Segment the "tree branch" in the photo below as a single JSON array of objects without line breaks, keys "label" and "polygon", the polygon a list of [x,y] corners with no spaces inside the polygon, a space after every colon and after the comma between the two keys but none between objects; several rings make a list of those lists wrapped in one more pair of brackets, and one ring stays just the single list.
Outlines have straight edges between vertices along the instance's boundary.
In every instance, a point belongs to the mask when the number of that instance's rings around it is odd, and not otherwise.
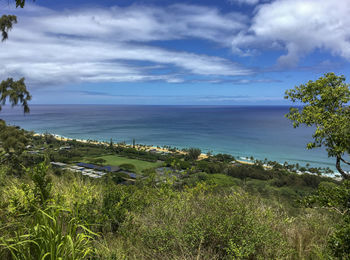
[{"label": "tree branch", "polygon": [[336,167],[337,169],[344,179],[350,180],[350,174],[346,173],[341,167],[340,163],[342,158],[340,157],[342,156],[337,156],[336,159]]},{"label": "tree branch", "polygon": [[340,156],[340,160],[345,163],[349,165],[350,165],[350,162],[349,162],[345,160],[341,157]]}]

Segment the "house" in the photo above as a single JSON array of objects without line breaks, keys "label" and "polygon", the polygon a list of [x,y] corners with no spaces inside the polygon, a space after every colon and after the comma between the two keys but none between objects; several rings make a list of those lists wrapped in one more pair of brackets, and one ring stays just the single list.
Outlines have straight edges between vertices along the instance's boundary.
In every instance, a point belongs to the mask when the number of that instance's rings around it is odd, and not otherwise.
[{"label": "house", "polygon": [[60,168],[64,167],[67,165],[65,163],[57,162],[50,162],[50,163],[53,167]]},{"label": "house", "polygon": [[100,176],[102,176],[106,175],[106,173],[101,171],[97,171],[94,173]]},{"label": "house", "polygon": [[69,168],[76,170],[83,171],[85,168],[84,167],[76,166],[72,166]]},{"label": "house", "polygon": [[116,166],[100,166],[92,164],[86,163],[77,163],[78,166],[90,169],[101,171],[112,172],[116,172],[120,171],[120,167]]},{"label": "house", "polygon": [[63,146],[58,149],[60,150],[69,150],[72,148],[69,146]]},{"label": "house", "polygon": [[78,166],[90,169],[97,169],[101,168],[101,166],[93,165],[95,164],[84,163],[80,162],[82,163],[77,163],[77,167]]}]

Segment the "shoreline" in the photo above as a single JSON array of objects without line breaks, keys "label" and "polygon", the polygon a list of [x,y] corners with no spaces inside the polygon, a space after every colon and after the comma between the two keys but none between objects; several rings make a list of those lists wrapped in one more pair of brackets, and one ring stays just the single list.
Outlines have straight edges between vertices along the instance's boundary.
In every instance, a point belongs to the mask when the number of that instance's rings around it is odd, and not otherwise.
[{"label": "shoreline", "polygon": [[[88,108],[77,109],[74,113],[75,117],[70,116],[70,110],[75,109],[63,106],[51,108],[35,108],[35,120],[15,116],[11,113],[5,113],[4,119],[14,125],[18,125],[25,129],[39,133],[57,133],[63,137],[67,136],[71,139],[97,140],[99,142],[108,142],[112,136],[114,142],[132,144],[132,139],[136,137],[137,143],[155,148],[160,147],[176,148],[181,151],[193,147],[201,149],[203,154],[209,152],[214,155],[221,154],[228,154],[238,159],[254,156],[255,160],[264,161],[266,157],[270,161],[279,163],[298,164],[304,168],[307,163],[310,167],[319,168],[330,168],[336,172],[335,160],[329,159],[323,149],[315,149],[311,152],[306,150],[305,142],[301,143],[300,139],[307,131],[302,131],[293,138],[301,144],[298,145],[289,141],[276,142],[275,137],[281,138],[284,133],[268,127],[264,128],[267,132],[254,130],[256,127],[248,127],[247,122],[254,120],[261,123],[261,117],[254,117],[259,112],[254,109],[245,111],[231,109],[223,114],[233,120],[223,120],[215,110],[208,110],[210,117],[204,116],[194,110],[188,111],[195,114],[181,114],[183,110],[177,110],[162,111],[158,109],[145,110],[146,115],[152,115],[156,112],[159,117],[155,118],[151,117],[147,121],[138,117],[135,109],[101,108],[90,115]],[[269,119],[274,120],[284,126],[281,118],[284,118],[283,110],[271,108],[272,114],[269,109],[260,110],[267,115]],[[184,120],[179,123],[174,120],[165,124],[161,123],[168,118],[169,111],[171,116],[183,115]],[[209,132],[205,132],[203,128],[198,126],[216,121],[220,125],[213,125]],[[46,118],[46,112],[54,113],[52,118],[47,123]],[[253,119],[245,120],[240,117],[246,115],[254,115]],[[117,113],[119,122],[110,119]],[[85,129],[80,120],[89,128]],[[192,124],[194,120],[202,124]],[[290,139],[283,136],[283,140]],[[238,127],[236,124],[243,125]],[[236,123],[227,123],[232,121]]]},{"label": "shoreline", "polygon": [[[130,144],[113,144],[114,148],[120,146],[130,148],[134,148],[140,151],[146,151],[150,152],[150,151],[154,150],[158,153],[167,153],[171,154],[175,153],[182,154],[186,154],[186,152],[178,149],[172,150],[175,148],[171,149],[149,145],[135,144],[135,148]],[[80,139],[70,138],[55,134],[47,133],[52,136],[57,140],[66,142],[75,140],[75,141],[88,144],[100,145],[109,146],[110,144],[109,142],[92,140]],[[247,157],[239,157],[239,159],[235,159],[233,162],[245,165],[253,165],[256,163]],[[330,177],[336,179],[340,178],[336,176],[340,173],[332,171],[334,172],[330,174],[322,174],[325,176]],[[208,158],[208,154],[201,153],[197,160],[202,160]],[[264,170],[268,170],[272,169],[272,166],[263,164]],[[303,173],[311,174],[315,174],[309,171],[303,172],[298,171],[297,174],[305,174]],[[42,137],[46,134],[34,133],[33,136],[40,136]]]},{"label": "shoreline", "polygon": [[[113,146],[116,147],[120,146],[130,148],[134,148],[141,151],[145,151],[149,152],[153,151],[157,153],[170,153],[168,154],[176,153],[184,155],[188,153],[179,149],[173,148],[169,148],[151,145],[135,144],[135,148],[132,144],[120,143],[113,143]],[[105,141],[92,140],[88,139],[74,138],[67,137],[56,134],[50,133],[38,133],[34,132],[33,136],[44,136],[48,134],[52,136],[57,140],[62,141],[72,141],[74,140],[78,142],[89,144],[109,146],[110,144],[109,142]],[[245,156],[236,156],[229,154],[235,158],[235,162],[246,165],[254,165],[255,163],[249,157]],[[202,160],[208,158],[208,155],[204,153],[201,153],[197,160]],[[331,175],[335,177],[340,174],[337,171],[331,168],[333,172]],[[262,165],[266,169],[271,169],[271,166],[267,165]],[[326,167],[318,166],[314,166],[314,168],[326,169]],[[324,175],[329,176],[329,173]],[[281,165],[283,163],[277,162]]]},{"label": "shoreline", "polygon": [[[187,154],[186,152],[178,149],[172,150],[174,149],[169,149],[164,147],[160,147],[149,145],[135,144],[135,148],[133,145],[129,144],[114,144],[113,142],[113,146],[116,147],[120,146],[130,148],[134,148],[138,150],[141,151],[147,151],[149,152],[154,150],[158,153],[174,153],[183,154],[183,155]],[[66,142],[75,140],[75,141],[88,144],[101,145],[109,146],[110,144],[109,142],[103,141],[92,140],[82,139],[78,139],[66,137],[57,134],[47,133],[52,136],[57,140]],[[208,158],[208,154],[201,153],[198,158],[198,160],[200,160]],[[34,132],[34,136],[41,136],[41,137],[45,136],[45,134],[35,133]]]}]

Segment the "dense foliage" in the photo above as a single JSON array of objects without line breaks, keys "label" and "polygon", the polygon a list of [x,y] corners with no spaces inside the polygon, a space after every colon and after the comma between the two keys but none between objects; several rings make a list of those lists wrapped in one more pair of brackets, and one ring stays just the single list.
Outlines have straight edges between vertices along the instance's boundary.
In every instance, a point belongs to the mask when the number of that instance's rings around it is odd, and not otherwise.
[{"label": "dense foliage", "polygon": [[350,92],[349,85],[345,83],[345,76],[337,76],[333,73],[328,73],[323,77],[315,81],[309,81],[307,84],[298,86],[293,89],[286,91],[286,97],[294,102],[298,101],[303,104],[303,108],[291,108],[289,114],[285,115],[293,122],[294,127],[304,124],[308,126],[315,126],[315,131],[313,135],[313,142],[308,143],[307,148],[312,149],[310,148],[325,146],[329,157],[336,157],[336,165],[337,169],[345,179],[350,179],[350,175],[342,169],[340,162],[350,165],[350,162],[346,161],[344,156],[350,154],[350,108],[348,104],[350,100]]}]

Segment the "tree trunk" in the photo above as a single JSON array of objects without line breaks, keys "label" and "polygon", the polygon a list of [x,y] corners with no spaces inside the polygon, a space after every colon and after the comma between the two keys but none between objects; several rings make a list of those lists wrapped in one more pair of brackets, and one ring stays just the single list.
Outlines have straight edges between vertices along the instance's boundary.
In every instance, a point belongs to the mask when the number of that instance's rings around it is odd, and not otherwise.
[{"label": "tree trunk", "polygon": [[336,159],[336,167],[340,174],[342,175],[343,179],[348,180],[350,180],[350,174],[345,172],[341,167],[340,163],[342,159],[341,156],[337,156]]}]

